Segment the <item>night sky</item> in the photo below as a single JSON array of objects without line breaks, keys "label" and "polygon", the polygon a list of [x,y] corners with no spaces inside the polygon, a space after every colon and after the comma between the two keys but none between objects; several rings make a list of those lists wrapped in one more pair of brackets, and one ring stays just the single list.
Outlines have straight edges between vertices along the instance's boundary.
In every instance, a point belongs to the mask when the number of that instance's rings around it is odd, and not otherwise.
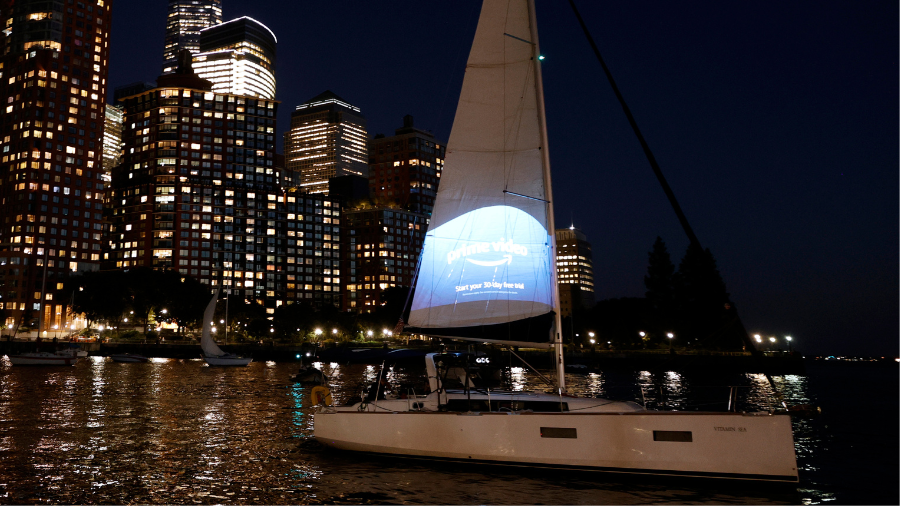
[{"label": "night sky", "polygon": [[[836,2],[580,2],[576,3],[702,245],[711,249],[748,332],[793,337],[796,347],[808,354],[898,355],[898,241],[898,5],[896,1]],[[295,106],[328,89],[361,108],[371,134],[392,135],[406,113],[444,142],[448,138],[480,4],[472,1],[286,2],[271,0],[223,0],[223,20],[249,15],[271,28],[278,38],[277,72],[279,112],[277,150],[283,153],[282,136]],[[557,223],[581,228],[592,243],[597,299],[643,296],[648,253],[657,235],[664,239],[676,266],[689,244],[566,1],[537,0]],[[109,86],[156,79],[161,70],[167,1],[114,3]]]}]

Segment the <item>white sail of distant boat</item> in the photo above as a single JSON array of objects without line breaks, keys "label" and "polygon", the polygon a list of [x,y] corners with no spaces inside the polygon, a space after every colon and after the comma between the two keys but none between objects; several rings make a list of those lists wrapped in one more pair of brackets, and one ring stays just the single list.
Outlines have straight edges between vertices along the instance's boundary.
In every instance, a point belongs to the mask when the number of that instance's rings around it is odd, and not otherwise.
[{"label": "white sail of distant boat", "polygon": [[[368,398],[347,405],[319,407],[315,415],[314,436],[325,445],[347,450],[435,459],[648,474],[795,482],[798,477],[789,415],[768,413],[700,412],[652,412],[632,402],[564,396],[564,375],[559,328],[559,299],[556,284],[553,208],[534,0],[485,0],[472,46],[431,222],[427,233],[410,316],[410,327],[416,332],[442,337],[536,347],[556,346],[558,385],[556,394],[489,389],[477,359],[466,353],[437,353],[426,356],[428,393],[407,392],[404,398],[392,398],[376,387]],[[720,432],[716,427],[741,427]]]},{"label": "white sail of distant boat", "polygon": [[204,312],[200,344],[203,353],[202,355],[207,364],[218,366],[238,366],[250,364],[252,358],[244,357],[223,351],[215,342],[212,337],[212,324],[219,293],[219,288],[217,287],[215,292],[208,304]]}]

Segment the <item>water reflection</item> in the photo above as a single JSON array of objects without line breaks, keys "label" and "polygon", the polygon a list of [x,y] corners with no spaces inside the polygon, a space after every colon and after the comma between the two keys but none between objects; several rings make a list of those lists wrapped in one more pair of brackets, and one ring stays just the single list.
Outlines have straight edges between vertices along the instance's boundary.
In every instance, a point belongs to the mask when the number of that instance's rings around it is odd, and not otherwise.
[{"label": "water reflection", "polygon": [[[298,364],[255,362],[244,368],[210,368],[201,360],[154,359],[147,363],[122,364],[94,358],[70,368],[15,368],[6,363],[0,365],[0,488],[0,500],[5,503],[45,502],[66,503],[423,503],[537,503],[786,502],[810,504],[834,499],[813,477],[819,473],[825,431],[818,420],[794,418],[798,462],[807,485],[796,495],[725,491],[705,486],[616,481],[617,477],[472,468],[404,460],[384,460],[327,450],[312,441],[313,408],[308,404],[311,387],[289,381]],[[707,376],[677,372],[602,372],[566,375],[574,393],[633,401],[664,409],[726,409],[731,386],[738,386],[737,409],[766,409],[773,391],[762,375]],[[360,395],[382,372],[381,366],[316,364],[330,379],[329,387],[336,402],[344,402]],[[776,384],[792,403],[816,403],[806,376],[775,377]],[[394,366],[382,371],[394,386],[416,385],[422,375],[412,368]],[[536,374],[515,367],[509,375],[518,390],[546,389]],[[434,486],[451,482],[457,484],[449,489]]]}]

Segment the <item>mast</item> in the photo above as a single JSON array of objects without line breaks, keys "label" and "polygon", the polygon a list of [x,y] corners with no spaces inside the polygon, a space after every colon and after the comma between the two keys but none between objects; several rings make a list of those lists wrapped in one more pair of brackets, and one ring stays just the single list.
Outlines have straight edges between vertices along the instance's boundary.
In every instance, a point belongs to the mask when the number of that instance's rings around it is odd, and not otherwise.
[{"label": "mast", "polygon": [[550,275],[553,298],[554,321],[551,327],[551,341],[554,343],[559,393],[565,392],[564,360],[564,352],[561,334],[561,316],[559,291],[556,266],[557,250],[555,236],[555,223],[548,144],[548,139],[540,59],[539,43],[534,0],[528,0],[528,7],[529,21],[533,46],[533,54],[532,58],[534,65],[538,120],[540,128],[540,145],[543,171],[544,195],[547,201],[548,225],[548,232],[550,244]]}]

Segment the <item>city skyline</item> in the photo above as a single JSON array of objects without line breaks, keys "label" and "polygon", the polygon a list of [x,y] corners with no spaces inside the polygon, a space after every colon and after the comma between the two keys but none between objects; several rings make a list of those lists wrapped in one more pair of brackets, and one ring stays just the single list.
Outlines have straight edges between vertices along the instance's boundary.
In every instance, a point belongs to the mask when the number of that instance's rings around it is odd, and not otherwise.
[{"label": "city skyline", "polygon": [[[608,6],[585,3],[579,6],[702,244],[711,249],[748,330],[795,337],[797,348],[811,351],[896,353],[897,319],[896,119],[895,67],[896,5],[881,3],[858,5],[829,4],[813,10],[795,6],[704,8],[700,6]],[[543,62],[558,228],[574,222],[593,242],[597,299],[643,295],[647,255],[657,235],[665,239],[676,264],[688,244],[567,6],[538,2]],[[229,1],[223,8],[230,16],[250,16],[267,25],[279,38],[278,100],[282,102],[279,135],[290,125],[286,115],[304,100],[328,88],[365,110],[370,135],[392,132],[398,116],[411,114],[438,138],[447,138],[478,7],[477,3],[437,4],[398,3],[387,6],[302,6],[304,19],[342,18],[347,29],[335,34],[313,22],[300,31],[291,27],[301,8],[274,3]],[[162,41],[153,20],[164,22],[165,8],[148,8],[137,23],[127,4],[119,4],[113,25],[111,86],[155,78],[156,72],[136,54],[153,61]]]}]

